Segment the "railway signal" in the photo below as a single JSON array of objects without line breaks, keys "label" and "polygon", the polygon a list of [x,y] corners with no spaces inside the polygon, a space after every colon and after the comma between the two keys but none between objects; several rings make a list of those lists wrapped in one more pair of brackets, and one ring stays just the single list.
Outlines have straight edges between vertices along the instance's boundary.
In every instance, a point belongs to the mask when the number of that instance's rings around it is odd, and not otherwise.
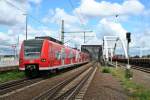
[{"label": "railway signal", "polygon": [[128,61],[126,72],[126,78],[132,79],[132,75],[133,77],[131,70],[130,69],[131,67],[129,63],[129,56],[130,58],[129,51],[129,44],[131,41],[131,33],[129,32],[126,33],[127,45],[127,52],[128,56],[127,63]]},{"label": "railway signal", "polygon": [[128,63],[127,68],[130,69],[129,60],[129,44],[131,41],[131,33],[129,32],[126,33],[127,45],[127,49],[128,59]]},{"label": "railway signal", "polygon": [[129,32],[126,33],[126,38],[129,44],[131,41],[131,33]]}]

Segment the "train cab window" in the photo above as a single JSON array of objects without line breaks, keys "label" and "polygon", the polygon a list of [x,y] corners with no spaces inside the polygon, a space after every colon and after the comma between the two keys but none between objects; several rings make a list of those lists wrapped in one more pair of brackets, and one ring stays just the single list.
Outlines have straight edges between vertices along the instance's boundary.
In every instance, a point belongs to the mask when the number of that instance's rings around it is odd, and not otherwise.
[{"label": "train cab window", "polygon": [[24,43],[24,54],[25,58],[30,58],[34,59],[35,58],[39,58],[41,53],[41,50],[43,42],[42,40],[25,40]]}]

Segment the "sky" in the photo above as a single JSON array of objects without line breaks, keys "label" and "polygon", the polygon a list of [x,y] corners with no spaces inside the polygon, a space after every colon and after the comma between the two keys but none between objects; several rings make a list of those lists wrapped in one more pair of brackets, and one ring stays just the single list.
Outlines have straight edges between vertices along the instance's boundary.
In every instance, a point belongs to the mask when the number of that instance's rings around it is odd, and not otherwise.
[{"label": "sky", "polygon": [[[131,46],[130,52],[135,55],[139,54],[139,49],[140,47],[144,54],[150,53],[150,43],[148,42],[150,39],[150,0],[0,0],[0,53],[13,53],[12,45],[18,43],[18,36],[19,38],[19,48],[25,37],[25,29],[26,15],[27,13],[28,25],[28,39],[32,39],[36,36],[50,36],[59,39],[61,30],[61,20],[64,19],[65,32],[72,31],[93,31],[86,33],[86,43],[83,43],[83,33],[65,33],[65,45],[69,45],[69,46],[73,47],[77,46],[78,47],[83,44],[102,44],[102,40],[104,36],[118,36],[124,40],[125,40],[126,32],[131,32],[131,43],[130,48]],[[118,50],[118,53],[123,51],[122,50]],[[110,44],[110,46],[114,44]]]}]

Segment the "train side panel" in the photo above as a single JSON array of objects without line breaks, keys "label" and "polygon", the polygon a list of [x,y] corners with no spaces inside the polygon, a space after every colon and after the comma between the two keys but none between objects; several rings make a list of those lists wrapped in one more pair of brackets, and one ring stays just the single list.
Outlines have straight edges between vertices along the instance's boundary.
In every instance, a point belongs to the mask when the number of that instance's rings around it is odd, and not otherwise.
[{"label": "train side panel", "polygon": [[25,68],[24,63],[24,54],[23,49],[24,51],[24,46],[22,42],[20,51],[19,56],[19,70],[24,70],[25,69],[24,66]]},{"label": "train side panel", "polygon": [[50,70],[57,69],[61,69],[65,68],[70,67],[75,64],[80,64],[85,62],[89,60],[89,55],[85,53],[79,51],[68,47],[66,47],[63,45],[56,43],[52,41],[46,40],[48,39],[40,40],[33,39],[31,40],[25,40],[22,44],[20,52],[19,67],[20,70],[25,70],[25,72],[29,72],[28,75],[32,75],[32,71],[34,70],[37,75],[39,71]]},{"label": "train side panel", "polygon": [[40,56],[38,64],[39,64],[39,70],[42,70],[43,68],[43,70],[48,68],[48,66],[50,66],[49,52],[49,49],[50,45],[48,41],[49,40],[44,40],[42,47],[41,54],[41,56]]}]

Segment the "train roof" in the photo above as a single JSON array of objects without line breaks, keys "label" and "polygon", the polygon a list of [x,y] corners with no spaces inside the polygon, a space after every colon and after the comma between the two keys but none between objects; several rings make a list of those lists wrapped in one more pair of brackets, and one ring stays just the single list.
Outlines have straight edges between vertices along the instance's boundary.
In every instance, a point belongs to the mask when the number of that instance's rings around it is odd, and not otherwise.
[{"label": "train roof", "polygon": [[35,39],[46,39],[57,43],[62,45],[63,43],[60,41],[54,38],[47,36],[44,36],[40,37],[35,37]]}]

